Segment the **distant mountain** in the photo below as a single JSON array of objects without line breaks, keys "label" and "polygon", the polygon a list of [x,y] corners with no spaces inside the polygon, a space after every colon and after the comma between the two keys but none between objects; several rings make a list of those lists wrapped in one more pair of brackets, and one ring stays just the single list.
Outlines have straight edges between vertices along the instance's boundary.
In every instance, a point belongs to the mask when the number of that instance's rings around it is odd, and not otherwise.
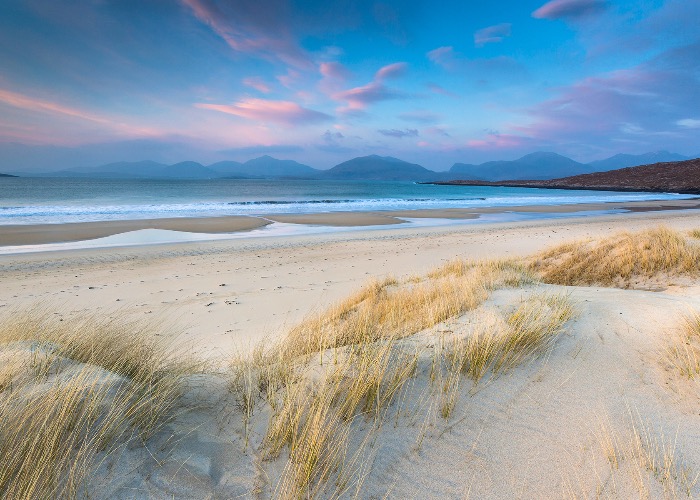
[{"label": "distant mountain", "polygon": [[609,171],[592,173],[547,180],[509,180],[492,182],[463,180],[444,182],[438,184],[465,185],[478,185],[564,189],[600,190],[613,191],[667,192],[689,194],[700,194],[700,158],[675,162],[663,162],[647,165],[628,167]]},{"label": "distant mountain", "polygon": [[0,177],[18,177],[14,175],[13,175],[0,173]]},{"label": "distant mountain", "polygon": [[509,179],[515,180],[520,179],[547,179],[591,171],[589,167],[559,154],[548,152],[535,152],[513,161],[493,161],[475,165],[455,163],[448,173],[454,178],[494,181]]},{"label": "distant mountain", "polygon": [[208,179],[221,177],[218,173],[213,170],[193,161],[186,161],[167,166],[164,170],[164,177],[175,179]]},{"label": "distant mountain", "polygon": [[277,178],[316,178],[320,175],[320,171],[308,166],[292,160],[280,160],[267,155],[261,157],[249,160],[244,163],[229,161],[219,162],[209,166],[210,169],[224,176],[247,178],[262,178],[266,179]]},{"label": "distant mountain", "polygon": [[141,161],[137,162],[117,162],[95,167],[87,167],[64,170],[45,174],[45,176],[60,177],[118,178],[123,179],[133,178],[146,179],[203,179],[221,177],[215,171],[211,170],[196,162],[190,161],[182,162],[172,165],[167,165],[151,161]]},{"label": "distant mountain", "polygon": [[422,166],[391,157],[383,157],[376,155],[355,158],[339,164],[323,173],[323,178],[338,180],[362,180],[425,181],[434,180],[441,175]]},{"label": "distant mountain", "polygon": [[599,172],[650,164],[662,162],[672,162],[686,160],[690,158],[676,153],[671,153],[667,151],[657,151],[638,155],[624,154],[618,154],[612,157],[602,160],[595,161],[588,163],[592,172]]}]

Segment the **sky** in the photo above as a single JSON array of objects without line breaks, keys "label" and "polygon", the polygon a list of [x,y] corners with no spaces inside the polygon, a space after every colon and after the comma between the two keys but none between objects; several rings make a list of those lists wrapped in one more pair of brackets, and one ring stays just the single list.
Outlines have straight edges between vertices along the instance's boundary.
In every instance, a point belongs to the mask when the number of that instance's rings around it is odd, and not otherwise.
[{"label": "sky", "polygon": [[475,163],[498,159],[513,159],[534,151],[553,151],[584,162],[618,154],[667,150],[691,156],[700,153],[700,7],[698,0],[495,0],[491,2],[464,0],[118,0],[3,0],[0,4],[0,151],[34,151],[48,158],[70,150],[76,163],[143,160],[212,162],[224,159],[245,160],[265,154],[296,160],[317,168],[327,168],[352,157],[374,154],[393,156],[444,171],[456,162]]}]

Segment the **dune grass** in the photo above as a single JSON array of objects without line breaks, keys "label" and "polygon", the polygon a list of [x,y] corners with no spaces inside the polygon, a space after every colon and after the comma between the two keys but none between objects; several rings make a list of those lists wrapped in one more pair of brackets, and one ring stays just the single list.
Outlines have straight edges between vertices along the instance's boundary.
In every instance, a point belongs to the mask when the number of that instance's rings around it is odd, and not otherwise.
[{"label": "dune grass", "polygon": [[597,433],[597,438],[600,449],[610,468],[610,479],[600,486],[595,496],[628,496],[630,492],[617,491],[615,476],[621,472],[627,475],[639,498],[650,498],[658,493],[658,485],[665,498],[692,497],[692,491],[700,476],[691,469],[684,461],[676,446],[676,439],[667,437],[663,432],[654,430],[649,422],[636,415],[630,418],[626,429],[621,432],[615,432],[609,422],[602,422]]},{"label": "dune grass", "polygon": [[700,239],[700,229],[695,229],[690,231],[690,236],[694,238]]},{"label": "dune grass", "polygon": [[677,336],[672,338],[668,347],[665,353],[665,358],[681,375],[690,379],[696,379],[700,374],[700,313],[694,312],[685,317],[682,322],[681,333]]},{"label": "dune grass", "polygon": [[697,277],[700,273],[700,246],[690,242],[680,233],[665,227],[660,227],[636,233],[624,232],[602,240],[567,243],[541,253],[531,260],[530,269],[546,283],[565,285],[583,286],[592,285],[630,287],[636,279],[658,278],[664,275],[686,275]]},{"label": "dune grass", "polygon": [[171,349],[150,330],[151,325],[128,324],[91,318],[80,321],[60,321],[45,314],[37,313],[11,316],[0,322],[0,355],[4,362],[0,383],[0,496],[8,498],[71,498],[84,495],[85,481],[103,459],[119,445],[134,437],[145,440],[165,424],[172,415],[182,390],[185,377],[194,371],[196,364],[188,361],[174,361]]},{"label": "dune grass", "polygon": [[400,282],[393,278],[372,282],[355,294],[325,311],[312,316],[291,330],[285,340],[284,352],[293,357],[325,351],[332,348],[367,343],[386,338],[400,338],[408,336],[475,308],[487,299],[490,291],[501,286],[516,286],[531,282],[533,278],[524,266],[514,261],[492,261],[484,262],[454,261],[422,277],[413,277]]},{"label": "dune grass", "polygon": [[575,310],[567,296],[539,294],[524,300],[518,307],[504,318],[494,314],[487,314],[480,318],[472,332],[466,337],[457,337],[444,347],[444,363],[447,373],[443,378],[443,399],[440,409],[441,414],[445,419],[449,418],[456,404],[460,375],[467,376],[474,384],[478,384],[488,372],[496,377],[546,353],[552,348],[558,337],[564,330],[564,325],[575,315]]}]

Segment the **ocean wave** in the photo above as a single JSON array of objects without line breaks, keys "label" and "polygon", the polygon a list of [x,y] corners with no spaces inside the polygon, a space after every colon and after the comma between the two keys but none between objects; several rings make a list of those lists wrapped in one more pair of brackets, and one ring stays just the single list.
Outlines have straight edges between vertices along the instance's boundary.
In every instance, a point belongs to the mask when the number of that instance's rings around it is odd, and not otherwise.
[{"label": "ocean wave", "polygon": [[286,200],[197,201],[176,203],[96,204],[77,204],[35,205],[18,206],[14,204],[0,207],[0,224],[33,224],[182,217],[206,217],[236,215],[248,215],[253,216],[280,213],[298,213],[344,211],[373,211],[460,208],[509,207],[528,205],[556,205],[580,203],[622,202],[687,198],[687,196],[653,193],[590,193],[574,196],[571,192],[561,193],[554,191],[541,192],[529,191],[527,195],[516,193],[508,195],[495,191],[492,197],[419,197],[363,199],[357,198],[329,199],[325,198]]}]

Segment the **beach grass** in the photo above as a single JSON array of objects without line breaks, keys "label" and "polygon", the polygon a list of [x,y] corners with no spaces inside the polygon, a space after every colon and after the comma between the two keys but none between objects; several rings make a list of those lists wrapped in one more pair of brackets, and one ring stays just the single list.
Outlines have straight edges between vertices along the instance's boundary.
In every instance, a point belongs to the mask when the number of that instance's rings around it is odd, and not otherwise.
[{"label": "beach grass", "polygon": [[592,241],[582,241],[564,244],[541,253],[531,260],[530,267],[544,282],[561,285],[584,286],[598,285],[605,286],[630,287],[636,279],[660,278],[666,276],[687,275],[697,277],[700,273],[700,246],[692,243],[680,233],[665,227],[659,227],[636,233],[623,232],[608,238]]},{"label": "beach grass", "polygon": [[608,464],[611,480],[606,481],[607,484],[599,486],[597,497],[618,496],[622,493],[615,490],[616,486],[615,476],[621,474],[626,475],[640,498],[652,498],[658,490],[657,484],[665,498],[692,497],[692,492],[700,476],[684,460],[676,447],[677,437],[670,437],[662,431],[654,429],[650,421],[642,419],[638,413],[621,420],[628,420],[624,429],[616,432],[608,420],[600,423],[597,438],[600,449]]},{"label": "beach grass", "polygon": [[694,229],[689,232],[690,236],[694,238],[700,239],[700,229]]},{"label": "beach grass", "polygon": [[0,457],[4,458],[0,472],[0,494],[7,498],[71,498],[84,495],[83,487],[100,460],[132,438],[145,441],[172,417],[186,377],[196,369],[197,364],[174,356],[173,350],[149,329],[154,325],[141,325],[100,320],[94,317],[77,321],[62,321],[43,313],[12,315],[0,322],[0,352],[3,362],[0,398]]},{"label": "beach grass", "polygon": [[504,286],[518,286],[532,282],[533,278],[525,266],[514,261],[499,261],[473,262],[460,260],[448,263],[423,277],[414,276],[402,281],[392,278],[373,281],[345,300],[320,313],[313,315],[292,329],[286,337],[284,351],[293,357],[325,351],[332,348],[373,342],[380,339],[402,338],[408,336],[477,307],[486,300],[493,289]]},{"label": "beach grass", "polygon": [[683,376],[689,379],[696,379],[700,374],[700,313],[694,312],[688,315],[682,320],[681,331],[679,335],[672,337],[665,353],[666,360]]}]

